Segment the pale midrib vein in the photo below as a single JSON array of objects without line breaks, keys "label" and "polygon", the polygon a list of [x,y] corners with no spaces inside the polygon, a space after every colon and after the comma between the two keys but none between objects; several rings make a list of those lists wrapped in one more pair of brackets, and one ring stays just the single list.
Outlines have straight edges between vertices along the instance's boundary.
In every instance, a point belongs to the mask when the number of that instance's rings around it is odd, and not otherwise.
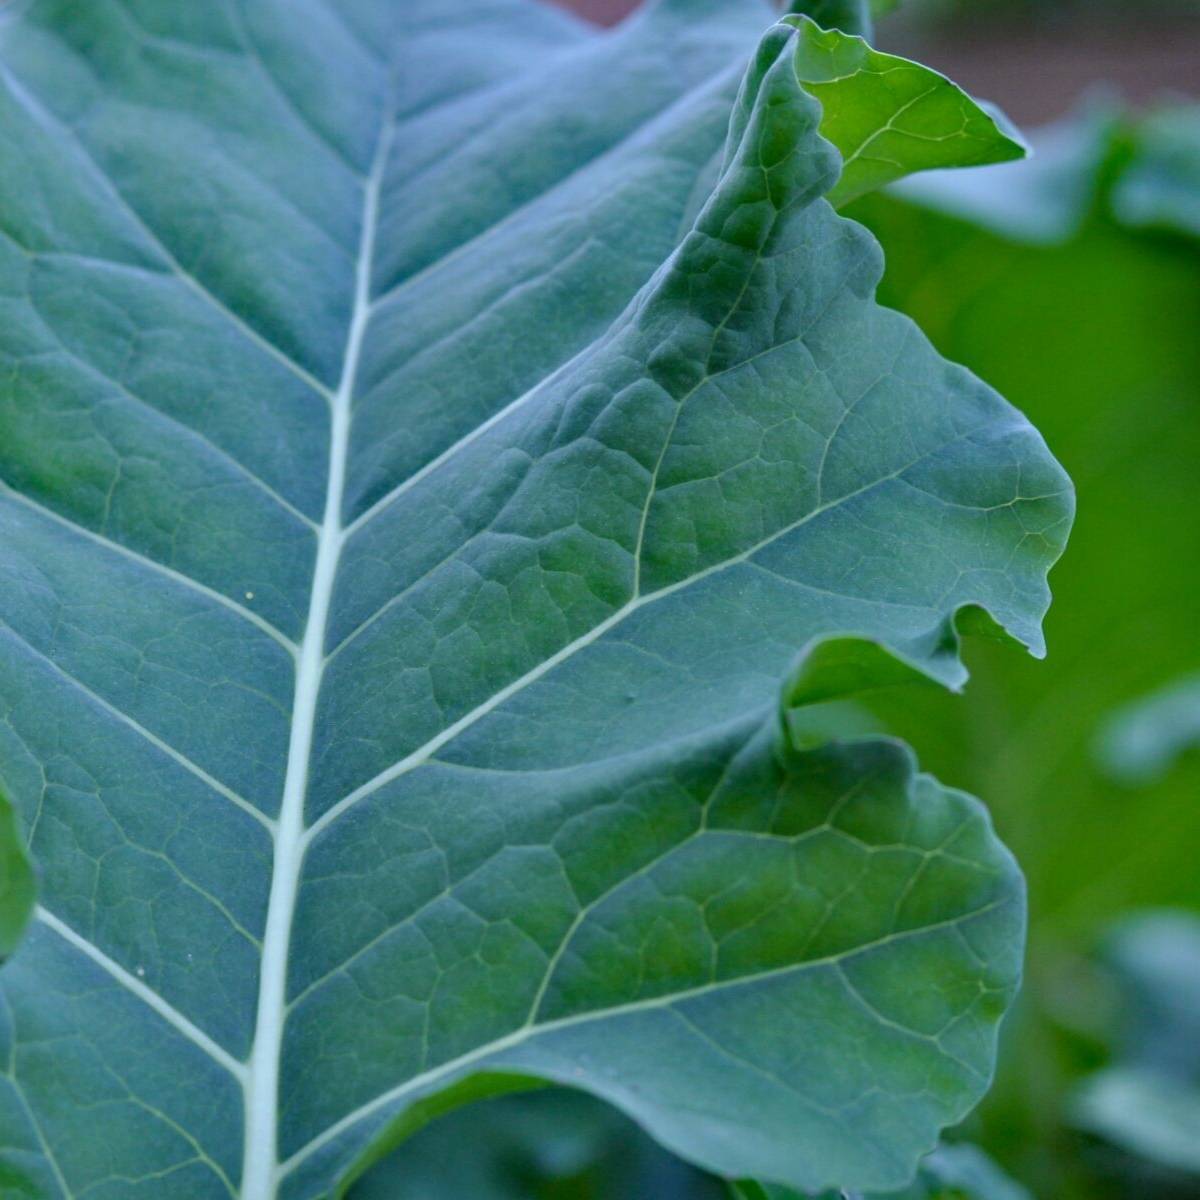
[{"label": "pale midrib vein", "polygon": [[[711,91],[717,91],[726,86],[733,68],[717,77],[682,93],[664,113],[657,114],[639,125],[594,158],[589,160],[489,226],[411,276],[401,281],[373,302],[378,307],[423,275],[440,269],[461,253],[501,232],[515,218],[571,181],[574,176],[608,156],[622,151],[641,134],[667,117],[677,107]],[[578,350],[575,354],[487,419],[373,503],[346,528],[347,535],[355,533],[395,500],[532,398],[611,336],[623,318],[623,313],[610,329]]]},{"label": "pale midrib vein", "polygon": [[449,460],[453,458],[562,377],[569,369],[575,366],[613,334],[610,330],[583,346],[573,355],[481,423],[473,428],[375,502],[348,525],[345,531],[347,537],[352,536],[401,496],[415,487]]},{"label": "pale midrib vein", "polygon": [[539,1023],[533,1020],[505,1035],[423,1073],[365,1103],[313,1138],[283,1163],[280,1174],[287,1175],[321,1148],[379,1110],[489,1057],[519,1046],[530,1039],[587,1023],[655,1009],[671,1009],[674,1005],[721,990],[753,986],[762,982],[825,967],[840,967],[843,963],[901,941],[933,934],[975,921],[1013,902],[1010,895],[1001,895],[972,910],[910,929],[890,932],[868,942],[800,963],[792,963],[724,980],[720,980],[655,996],[613,1005]]},{"label": "pale midrib vein", "polygon": [[246,1086],[246,1114],[242,1193],[245,1200],[272,1200],[276,1193],[280,1069],[286,1010],[286,992],[291,928],[297,900],[305,845],[304,808],[320,684],[325,665],[324,646],[338,565],[345,538],[342,515],[348,459],[352,400],[371,310],[372,270],[381,191],[394,124],[390,111],[383,116],[372,168],[364,186],[362,226],[355,275],[355,292],[341,378],[332,400],[330,457],[324,517],[319,533],[308,616],[297,666],[291,730],[282,802],[276,829],[273,869],[262,955],[256,1023]]},{"label": "pale midrib vein", "polygon": [[127,990],[135,995],[206,1054],[240,1081],[244,1081],[247,1073],[246,1067],[143,982],[109,957],[50,911],[39,904],[35,914],[37,920],[96,964]]}]

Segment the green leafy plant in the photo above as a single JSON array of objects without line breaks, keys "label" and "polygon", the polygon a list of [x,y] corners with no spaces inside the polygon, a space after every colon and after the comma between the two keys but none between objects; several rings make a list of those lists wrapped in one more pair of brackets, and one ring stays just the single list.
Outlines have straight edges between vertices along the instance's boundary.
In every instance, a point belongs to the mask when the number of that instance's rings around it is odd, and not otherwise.
[{"label": "green leafy plant", "polygon": [[1158,782],[1165,778],[1180,756],[1200,744],[1200,679],[1189,675],[1119,709],[1102,727],[1097,742],[1097,753],[1100,763],[1111,777],[1130,786]]},{"label": "green leafy plant", "polygon": [[1165,910],[1126,915],[1106,932],[1100,958],[1117,991],[1116,1017],[1105,1032],[1111,1060],[1104,1069],[1087,1077],[1073,1095],[1068,1117],[1074,1125],[1110,1150],[1102,1159],[1107,1173],[1123,1182],[1122,1194],[1133,1198],[1150,1190],[1164,1196],[1193,1196],[1200,1176],[1200,952],[1200,920],[1193,913]]},{"label": "green leafy plant", "polygon": [[[1047,628],[1055,653],[1034,672],[1018,657],[980,641],[970,648],[971,704],[954,707],[929,690],[871,700],[877,726],[911,738],[929,769],[986,797],[1031,883],[1030,955],[1022,1002],[1011,1025],[998,1079],[971,1132],[1039,1195],[1094,1200],[1109,1179],[1063,1132],[1068,1097],[1080,1075],[1095,1069],[1095,1046],[1061,1027],[1076,991],[1075,963],[1118,912],[1134,906],[1200,906],[1196,760],[1184,751],[1193,725],[1186,682],[1197,670],[1193,597],[1200,582],[1191,514],[1200,502],[1194,465],[1200,450],[1200,356],[1195,331],[1200,320],[1200,247],[1184,221],[1185,131],[1200,119],[1196,107],[1166,104],[1139,116],[1099,102],[1032,138],[1031,160],[964,173],[917,176],[848,210],[880,237],[888,262],[880,297],[917,319],[941,351],[993,381],[1044,430],[1078,486],[1083,520],[1054,579],[1056,600]],[[1174,131],[1171,171],[1161,170],[1164,128]],[[1145,203],[1128,205],[1133,180]],[[1165,183],[1157,199],[1148,191],[1155,178]]]},{"label": "green leafy plant", "polygon": [[895,740],[800,741],[792,710],[904,678],[960,686],[959,628],[1000,626],[1039,655],[1047,570],[1060,553],[1072,512],[1068,481],[1028,422],[977,378],[940,358],[911,321],[875,303],[879,246],[828,204],[916,167],[1011,157],[1017,148],[995,119],[934,73],[890,62],[916,90],[882,85],[880,55],[798,16],[772,28],[755,3],[667,0],[605,38],[518,0],[477,11],[440,1],[181,6],[161,0],[36,0],[0,26],[0,179],[24,181],[0,205],[0,570],[0,768],[40,875],[33,928],[1,976],[5,1188],[26,1196],[302,1198],[341,1193],[374,1161],[434,1116],[466,1101],[558,1081],[613,1103],[672,1151],[716,1174],[809,1190],[905,1188],[925,1153],[987,1090],[997,1027],[1019,980],[1025,903],[1020,874],[976,800],[937,784]]}]

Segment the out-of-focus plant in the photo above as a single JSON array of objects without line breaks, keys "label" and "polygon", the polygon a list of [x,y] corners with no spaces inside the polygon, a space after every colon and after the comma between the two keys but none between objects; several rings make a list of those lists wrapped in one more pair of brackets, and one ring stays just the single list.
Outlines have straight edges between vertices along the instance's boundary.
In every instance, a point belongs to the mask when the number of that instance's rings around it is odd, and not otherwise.
[{"label": "out-of-focus plant", "polygon": [[1076,1090],[1069,1107],[1069,1121],[1094,1142],[1089,1151],[1126,1200],[1138,1200],[1149,1195],[1185,1199],[1200,1194],[1200,917],[1183,911],[1150,911],[1121,918],[1104,938],[1100,955],[1101,968],[1116,990],[1115,1005],[1103,1031],[1110,1060],[1105,1068],[1087,1077]]},{"label": "out-of-focus plant", "polygon": [[924,1158],[911,1185],[887,1195],[834,1192],[811,1198],[789,1189],[748,1181],[728,1182],[697,1172],[656,1145],[630,1121],[583,1094],[554,1089],[487,1102],[455,1113],[420,1133],[352,1188],[348,1200],[507,1200],[867,1200],[1029,1200],[1029,1196],[973,1145],[946,1144]]},{"label": "out-of-focus plant", "polygon": [[[1074,506],[1069,481],[1026,418],[873,296],[883,264],[876,240],[837,209],[918,169],[1014,159],[1023,148],[1001,119],[935,71],[870,48],[868,4],[842,3],[832,29],[749,0],[661,0],[608,36],[525,0],[321,3],[34,0],[0,23],[0,769],[41,876],[32,927],[1,976],[0,1166],[4,1188],[43,1197],[311,1200],[342,1194],[375,1160],[456,1105],[555,1082],[593,1093],[705,1171],[802,1188],[904,1189],[939,1139],[989,1088],[999,1026],[1020,982],[1025,910],[1022,875],[977,800],[935,782],[895,738],[801,739],[795,711],[906,678],[962,687],[961,632],[1002,627],[1034,653]],[[13,936],[31,907],[27,872],[9,871]],[[9,861],[26,868],[16,830],[4,828]]]},{"label": "out-of-focus plant", "polygon": [[1175,755],[1194,735],[1193,690],[1183,681],[1200,666],[1194,610],[1200,578],[1200,246],[1193,235],[1200,204],[1196,149],[1200,110],[1172,103],[1140,116],[1097,100],[1076,116],[1034,137],[1035,156],[1025,164],[915,180],[852,210],[880,236],[888,255],[884,299],[918,318],[942,350],[1003,387],[1051,436],[1078,484],[1083,520],[1054,580],[1057,604],[1048,627],[1053,652],[1044,672],[1033,673],[982,643],[970,648],[975,704],[969,712],[913,691],[874,704],[887,726],[911,736],[943,776],[989,796],[1029,872],[1031,896],[1030,976],[1002,1061],[999,1087],[982,1112],[983,1140],[1046,1196],[1091,1198],[1099,1185],[1064,1134],[1065,1096],[1093,1055],[1060,1031],[1055,1014],[1070,962],[1111,917],[1131,905],[1200,905],[1200,825],[1195,816],[1200,777],[1193,757]]}]

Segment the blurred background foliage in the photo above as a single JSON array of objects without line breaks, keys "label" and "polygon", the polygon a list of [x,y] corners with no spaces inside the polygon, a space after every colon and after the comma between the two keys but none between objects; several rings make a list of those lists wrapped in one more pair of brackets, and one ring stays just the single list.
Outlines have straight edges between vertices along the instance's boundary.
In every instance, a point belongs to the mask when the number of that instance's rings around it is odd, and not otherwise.
[{"label": "blurred background foliage", "polygon": [[[880,237],[888,262],[880,299],[914,317],[945,356],[970,366],[1029,416],[1076,481],[1080,513],[1067,554],[1051,578],[1056,600],[1046,623],[1050,657],[1039,663],[1004,645],[969,639],[964,651],[972,676],[965,698],[919,688],[878,695],[869,713],[825,713],[825,728],[882,727],[910,741],[930,772],[985,799],[1030,880],[1031,923],[1026,988],[1006,1031],[996,1088],[956,1137],[978,1142],[1017,1182],[1008,1182],[969,1148],[934,1161],[904,1200],[1022,1200],[1200,1200],[1200,718],[1200,106],[1183,94],[1200,86],[1200,4],[1185,0],[912,0],[879,23],[876,45],[923,59],[1026,122],[1059,119],[1031,136],[1038,154],[1026,163],[919,177],[847,210]],[[629,1122],[581,1095],[545,1090],[455,1113],[417,1136],[352,1190],[354,1200],[713,1200],[729,1191],[658,1150]],[[569,7],[610,22],[632,7],[630,0],[575,0]],[[775,1197],[748,1185],[738,1195]]]},{"label": "blurred background foliage", "polygon": [[[1147,906],[1200,907],[1200,765],[1190,753],[1187,679],[1200,665],[1196,620],[1200,565],[1200,246],[1188,224],[1199,209],[1200,109],[1171,107],[1140,116],[1109,106],[1082,114],[1044,135],[1042,159],[954,180],[926,177],[897,195],[866,198],[852,214],[877,232],[888,256],[881,299],[913,315],[946,356],[967,364],[1029,415],[1075,480],[1080,511],[1068,552],[1051,577],[1055,600],[1047,621],[1049,657],[1038,663],[999,645],[967,644],[972,679],[965,699],[925,692],[881,698],[874,710],[887,728],[911,739],[928,770],[985,798],[1030,881],[1031,920],[1026,989],[1008,1029],[997,1085],[974,1122],[976,1136],[1038,1195],[1049,1197],[1145,1196],[1087,1154],[1067,1117],[1074,1080],[1102,1064],[1110,1050],[1101,1026],[1106,996],[1087,984],[1086,957],[1117,915]],[[1158,134],[1165,125],[1181,132],[1180,148],[1164,157]],[[1200,1012],[1200,978],[1191,978],[1189,1003]],[[1162,695],[1174,697],[1173,721],[1161,718]],[[1180,206],[1178,179],[1191,176],[1192,188]],[[1200,1172],[1182,1195],[1200,1196]],[[1159,708],[1146,722],[1143,701]]]}]

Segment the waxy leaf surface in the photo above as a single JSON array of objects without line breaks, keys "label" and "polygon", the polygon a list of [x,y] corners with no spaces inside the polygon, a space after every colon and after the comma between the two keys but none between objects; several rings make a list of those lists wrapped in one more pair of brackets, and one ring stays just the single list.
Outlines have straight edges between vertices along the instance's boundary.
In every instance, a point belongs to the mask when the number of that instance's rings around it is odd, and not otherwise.
[{"label": "waxy leaf surface", "polygon": [[[962,683],[953,619],[978,605],[1038,653],[1047,574],[1070,523],[1069,485],[1034,430],[989,388],[936,354],[912,322],[874,303],[879,247],[825,202],[841,165],[796,74],[796,30],[770,31],[728,109],[763,11],[723,0],[670,0],[604,38],[526,3],[169,3],[165,0],[38,0],[1,27],[0,115],[0,766],[41,873],[36,925],[0,977],[2,1172],[14,1194],[106,1200],[333,1195],[400,1136],[454,1103],[547,1078],[611,1100],[671,1149],[715,1172],[801,1187],[895,1188],[988,1086],[998,1022],[1019,979],[1024,904],[1020,876],[976,802],[921,775],[898,743],[862,740],[800,753],[784,737],[779,689],[801,652],[855,635],[877,650],[852,657]],[[725,144],[715,190],[696,182]]]}]

